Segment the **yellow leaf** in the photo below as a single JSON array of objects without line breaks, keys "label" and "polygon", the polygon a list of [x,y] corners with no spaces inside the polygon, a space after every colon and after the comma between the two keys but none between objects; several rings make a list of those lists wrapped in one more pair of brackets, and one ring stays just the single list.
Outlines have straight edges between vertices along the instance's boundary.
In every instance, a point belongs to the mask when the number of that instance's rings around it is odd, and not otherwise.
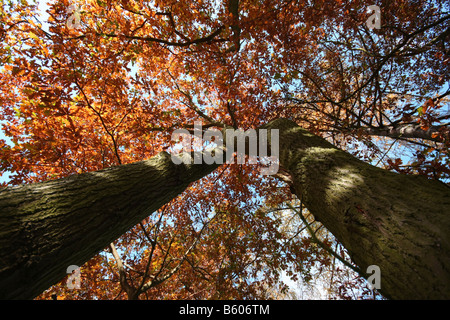
[{"label": "yellow leaf", "polygon": [[33,39],[37,40],[35,41],[40,41],[40,39],[37,35],[32,32],[30,32],[28,33],[29,37],[31,37]]}]

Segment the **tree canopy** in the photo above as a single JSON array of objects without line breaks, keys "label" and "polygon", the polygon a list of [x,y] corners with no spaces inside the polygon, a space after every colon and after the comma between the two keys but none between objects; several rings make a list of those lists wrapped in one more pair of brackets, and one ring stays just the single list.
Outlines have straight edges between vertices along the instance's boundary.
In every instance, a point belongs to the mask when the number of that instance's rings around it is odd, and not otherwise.
[{"label": "tree canopy", "polygon": [[[175,129],[193,130],[195,121],[201,121],[204,128],[256,129],[277,118],[287,118],[362,160],[385,169],[407,175],[420,175],[446,183],[450,177],[449,82],[450,7],[447,1],[398,0],[376,1],[381,13],[380,28],[369,28],[370,11],[365,1],[226,0],[172,1],[57,1],[47,4],[45,15],[33,1],[3,1],[0,13],[0,35],[3,45],[0,49],[0,118],[5,138],[1,140],[0,170],[10,178],[3,186],[46,181],[148,159],[162,151],[175,152],[177,144],[171,138]],[[377,294],[365,288],[364,280],[348,273],[357,270],[341,245],[306,209],[292,193],[282,168],[273,176],[262,176],[259,170],[262,164],[225,164],[189,186],[186,191],[150,215],[82,267],[81,289],[69,289],[64,280],[39,297],[118,299],[212,299],[275,298],[287,295],[286,278],[313,283],[326,278],[327,298],[372,297]]]}]

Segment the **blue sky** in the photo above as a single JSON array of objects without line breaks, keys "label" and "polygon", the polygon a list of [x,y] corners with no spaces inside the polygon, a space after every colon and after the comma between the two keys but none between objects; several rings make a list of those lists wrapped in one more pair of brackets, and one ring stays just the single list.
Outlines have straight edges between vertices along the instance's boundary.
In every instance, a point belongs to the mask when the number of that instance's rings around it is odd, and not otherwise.
[{"label": "blue sky", "polygon": [[[6,143],[12,145],[12,140],[11,142],[10,138],[6,137],[3,131],[1,124],[2,123],[0,120],[0,140],[5,140]],[[4,172],[0,177],[0,183],[6,182],[9,181],[9,177],[8,173]]]},{"label": "blue sky", "polygon": [[[403,163],[408,163],[413,155],[413,151],[409,148],[400,146],[398,142],[392,147],[392,152],[390,152],[383,157],[385,161],[389,156],[396,157],[400,157],[403,161]],[[37,13],[39,19],[42,23],[42,27],[45,31],[47,28],[46,23],[48,16],[46,12],[48,6],[46,0],[40,0]],[[1,127],[1,120],[0,122],[0,139],[5,140],[8,144],[12,145],[11,139],[5,136],[3,131]],[[3,182],[8,181],[8,177],[7,172],[0,177],[0,183]],[[450,114],[449,106],[447,103],[447,108],[440,110],[445,114]],[[378,161],[378,157],[373,160],[372,164],[376,165]],[[136,72],[136,68],[135,65],[132,69],[132,72]],[[395,141],[391,139],[387,139],[388,142],[392,143]],[[444,89],[444,91],[448,89],[448,87]],[[380,138],[381,141],[384,138]]]}]

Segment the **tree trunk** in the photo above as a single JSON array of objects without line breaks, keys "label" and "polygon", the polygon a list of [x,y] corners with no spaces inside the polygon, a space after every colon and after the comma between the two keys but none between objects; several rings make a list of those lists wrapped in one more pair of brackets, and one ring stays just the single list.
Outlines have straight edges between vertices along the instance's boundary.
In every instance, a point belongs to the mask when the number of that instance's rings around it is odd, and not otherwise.
[{"label": "tree trunk", "polygon": [[[280,129],[280,164],[291,176],[296,194],[315,217],[325,225],[347,249],[354,262],[364,271],[370,265],[378,265],[381,271],[381,292],[387,297],[399,299],[450,298],[450,189],[444,184],[421,177],[395,174],[367,164],[302,129],[290,120],[278,119],[263,128]],[[0,298],[32,298],[63,278],[69,265],[81,265],[144,218],[182,192],[190,182],[196,181],[217,168],[216,164],[174,165],[168,153],[162,153],[150,160],[48,182],[3,189],[0,194]]]},{"label": "tree trunk", "polygon": [[359,160],[322,139],[297,126],[294,122],[282,118],[270,123],[267,127],[280,129],[280,162],[283,168],[290,173],[297,196],[314,216],[341,242],[348,251],[353,261],[365,272],[370,265],[380,266],[381,276],[381,293],[391,299],[450,299],[450,188],[441,182],[430,180],[422,176],[410,176],[397,174],[373,166]]},{"label": "tree trunk", "polygon": [[66,275],[67,267],[71,265],[80,266],[146,217],[185,190],[190,183],[203,177],[215,169],[218,165],[174,165],[168,153],[163,152],[149,160],[111,168],[95,172],[77,175],[62,179],[4,189],[0,190],[0,299],[31,299],[61,280]]}]

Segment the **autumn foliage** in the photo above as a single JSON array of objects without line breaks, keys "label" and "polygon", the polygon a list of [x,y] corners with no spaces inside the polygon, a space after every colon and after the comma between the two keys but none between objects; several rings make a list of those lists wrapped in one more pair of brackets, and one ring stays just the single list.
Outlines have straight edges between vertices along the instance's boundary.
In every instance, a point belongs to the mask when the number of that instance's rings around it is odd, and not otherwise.
[{"label": "autumn foliage", "polygon": [[[364,160],[378,166],[406,174],[419,174],[447,182],[450,177],[449,143],[449,4],[444,1],[375,1],[381,9],[381,29],[368,29],[366,22],[370,15],[366,1],[218,0],[181,1],[58,1],[40,7],[31,1],[3,1],[0,13],[0,120],[5,137],[1,140],[0,171],[10,177],[3,185],[14,185],[54,179],[147,159],[164,150],[173,151],[172,131],[181,128],[191,130],[195,121],[202,121],[204,127],[256,128],[276,118],[286,117]],[[260,299],[288,297],[287,278],[315,282],[318,276],[328,277],[329,298],[355,298],[372,294],[354,273],[347,282],[344,270],[328,252],[312,241],[303,221],[285,203],[300,208],[300,204],[279,176],[261,177],[258,165],[224,164],[211,174],[189,186],[188,190],[140,223],[81,268],[82,284],[79,290],[68,290],[65,279],[38,297],[46,300],[55,295],[60,299]],[[320,240],[345,258],[345,252],[329,233],[302,208]],[[351,296],[349,288],[358,288],[358,296]],[[407,125],[412,129],[409,136],[401,132]]]}]

